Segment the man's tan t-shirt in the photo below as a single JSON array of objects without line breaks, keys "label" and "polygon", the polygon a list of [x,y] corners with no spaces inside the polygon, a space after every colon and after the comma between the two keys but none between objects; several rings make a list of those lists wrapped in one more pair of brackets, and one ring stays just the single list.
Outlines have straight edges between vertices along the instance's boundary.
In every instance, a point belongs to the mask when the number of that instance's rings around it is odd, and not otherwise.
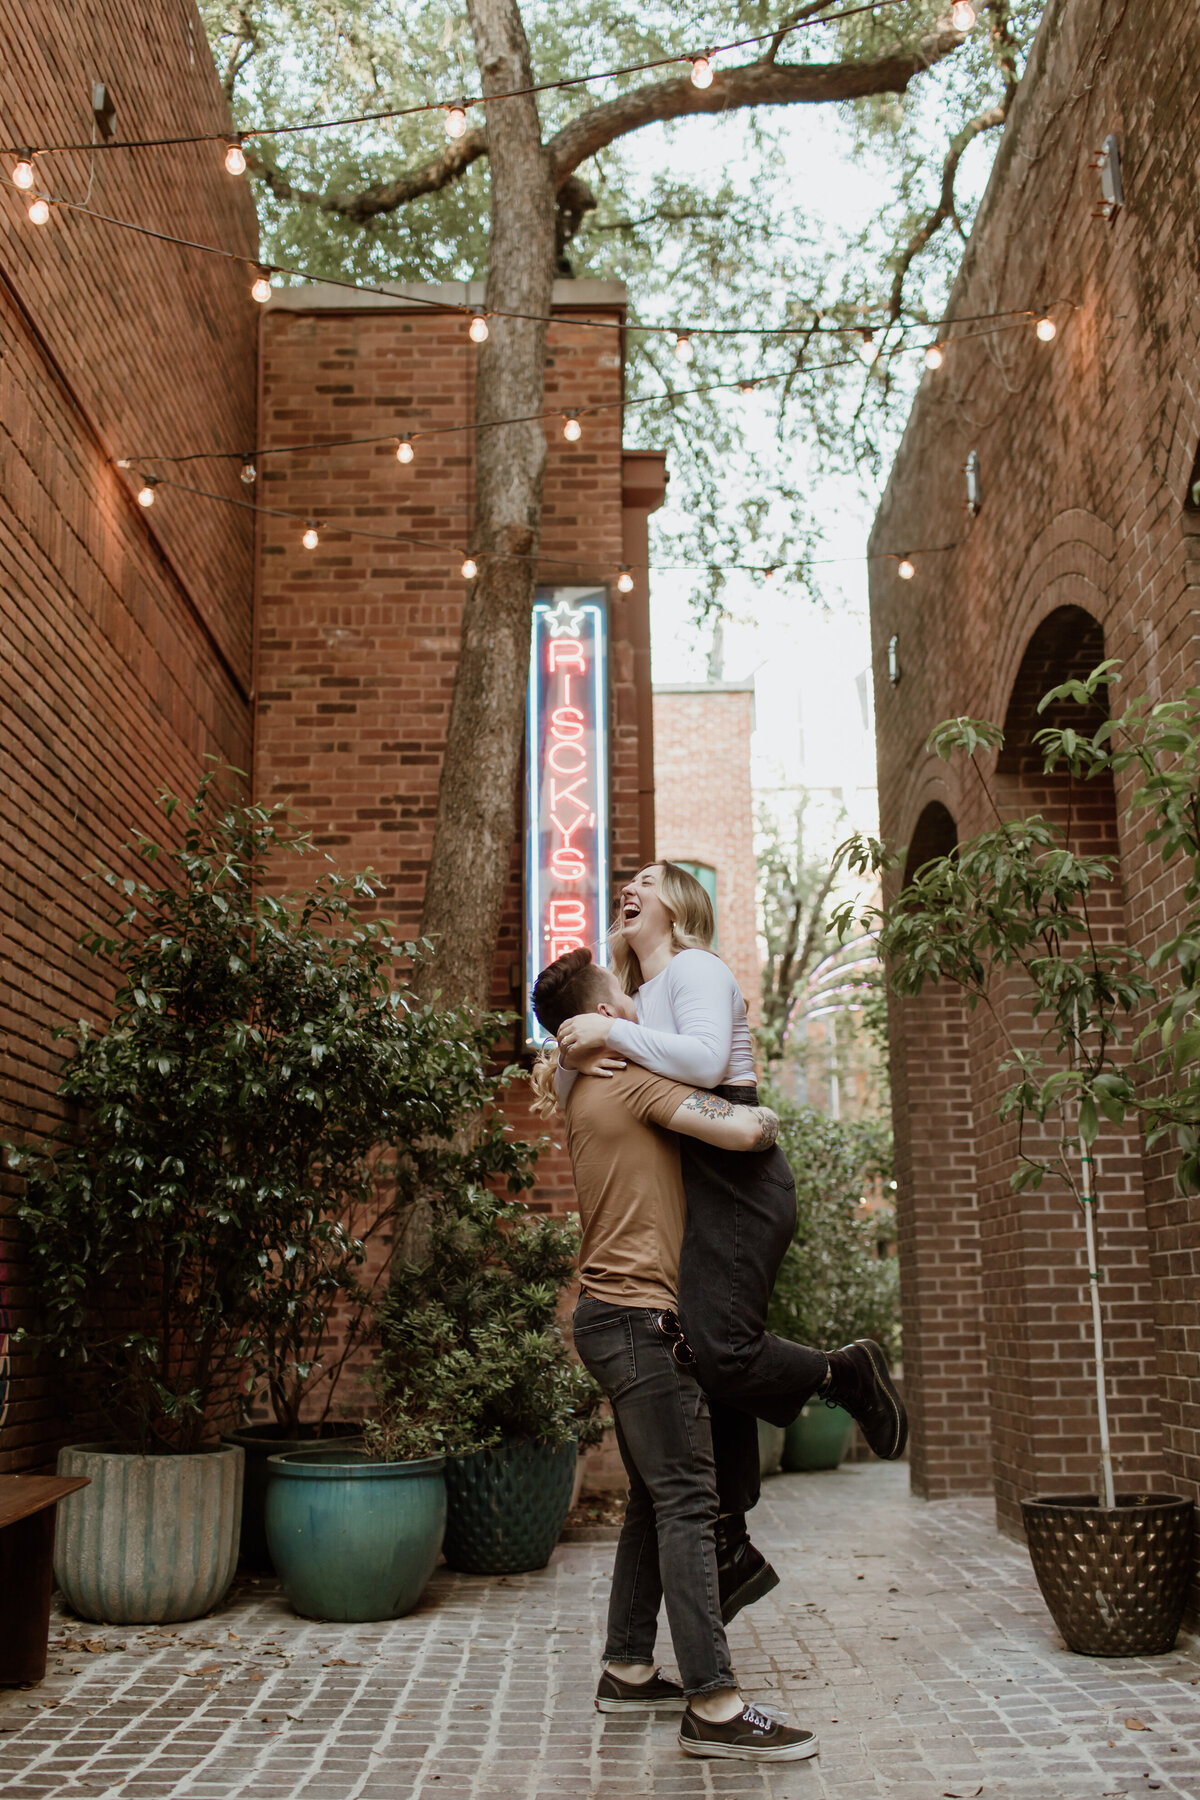
[{"label": "man's tan t-shirt", "polygon": [[566,1102],[567,1139],[580,1206],[582,1233],[579,1266],[582,1285],[591,1296],[626,1308],[676,1307],[678,1266],[686,1212],[677,1142],[664,1128],[693,1090],[631,1063],[611,1079],[580,1077],[574,1082]]}]

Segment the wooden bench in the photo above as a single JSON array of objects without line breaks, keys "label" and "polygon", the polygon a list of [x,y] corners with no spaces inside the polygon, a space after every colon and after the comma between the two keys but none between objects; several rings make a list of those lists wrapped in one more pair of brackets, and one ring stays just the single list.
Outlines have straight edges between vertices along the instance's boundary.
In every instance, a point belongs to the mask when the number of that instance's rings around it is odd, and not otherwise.
[{"label": "wooden bench", "polygon": [[53,1553],[57,1501],[88,1484],[88,1478],[39,1475],[0,1475],[0,1685],[9,1686],[41,1681],[46,1671],[51,1594],[53,1585]]}]

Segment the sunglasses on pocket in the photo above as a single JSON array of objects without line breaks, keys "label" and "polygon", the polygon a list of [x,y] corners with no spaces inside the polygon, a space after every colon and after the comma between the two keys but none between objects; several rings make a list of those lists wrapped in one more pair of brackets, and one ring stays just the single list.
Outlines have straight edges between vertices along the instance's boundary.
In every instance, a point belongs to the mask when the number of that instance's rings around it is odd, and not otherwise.
[{"label": "sunglasses on pocket", "polygon": [[655,1316],[655,1324],[662,1335],[671,1341],[671,1353],[679,1366],[686,1367],[693,1365],[696,1361],[695,1352],[687,1341],[681,1321],[675,1313],[670,1311],[664,1311]]}]

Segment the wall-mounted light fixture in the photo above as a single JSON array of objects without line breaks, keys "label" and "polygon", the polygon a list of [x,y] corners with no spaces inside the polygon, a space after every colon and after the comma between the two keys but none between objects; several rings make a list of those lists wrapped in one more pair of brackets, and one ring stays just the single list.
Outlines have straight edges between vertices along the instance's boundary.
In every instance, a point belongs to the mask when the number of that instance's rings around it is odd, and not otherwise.
[{"label": "wall-mounted light fixture", "polygon": [[105,140],[113,138],[115,127],[115,104],[104,82],[94,82],[92,90],[92,108],[97,130]]},{"label": "wall-mounted light fixture", "polygon": [[899,640],[898,635],[894,635],[888,640],[887,651],[887,667],[890,684],[894,687],[899,685],[902,673],[899,656]]},{"label": "wall-mounted light fixture", "polygon": [[1102,148],[1092,157],[1089,166],[1100,172],[1102,203],[1094,209],[1094,216],[1112,220],[1125,204],[1118,138],[1113,134],[1109,134]]},{"label": "wall-mounted light fixture", "polygon": [[977,516],[981,508],[982,498],[979,455],[977,450],[973,449],[968,456],[965,467],[966,509],[971,518]]}]

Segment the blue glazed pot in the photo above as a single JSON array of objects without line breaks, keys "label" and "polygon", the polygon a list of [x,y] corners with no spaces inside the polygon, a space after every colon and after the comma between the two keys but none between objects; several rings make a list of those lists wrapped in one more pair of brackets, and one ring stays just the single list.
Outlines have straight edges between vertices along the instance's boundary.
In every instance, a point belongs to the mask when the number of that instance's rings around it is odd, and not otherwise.
[{"label": "blue glazed pot", "polygon": [[398,1463],[372,1461],[360,1447],[346,1446],[270,1456],[265,1529],[272,1559],[294,1609],[303,1616],[341,1622],[375,1621],[402,1616],[415,1606],[433,1571],[441,1546],[446,1518],[446,1491],[441,1457]]},{"label": "blue glazed pot", "polygon": [[556,1445],[515,1437],[474,1453],[450,1458],[446,1466],[448,1513],[444,1549],[447,1564],[454,1569],[475,1574],[510,1574],[544,1568],[558,1540],[570,1503],[578,1457],[576,1440]]}]

